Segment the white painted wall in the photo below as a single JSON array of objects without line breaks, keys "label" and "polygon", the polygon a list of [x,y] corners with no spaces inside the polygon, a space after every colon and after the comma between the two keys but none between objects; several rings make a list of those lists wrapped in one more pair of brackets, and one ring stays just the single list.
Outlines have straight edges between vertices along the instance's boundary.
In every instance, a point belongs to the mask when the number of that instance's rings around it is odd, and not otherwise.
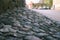
[{"label": "white painted wall", "polygon": [[55,9],[60,9],[60,0],[53,0],[53,7],[55,4]]},{"label": "white painted wall", "polygon": [[26,0],[26,3],[30,3],[32,1],[34,3],[38,3],[40,0]]}]

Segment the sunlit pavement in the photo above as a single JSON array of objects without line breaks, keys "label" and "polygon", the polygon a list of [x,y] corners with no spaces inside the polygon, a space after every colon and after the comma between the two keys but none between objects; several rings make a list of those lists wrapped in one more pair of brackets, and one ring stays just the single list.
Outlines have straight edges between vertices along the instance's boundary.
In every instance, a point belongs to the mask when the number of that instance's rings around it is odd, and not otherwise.
[{"label": "sunlit pavement", "polygon": [[56,21],[60,21],[60,10],[44,10],[32,9],[33,10],[40,13],[41,14],[45,15],[47,17]]}]

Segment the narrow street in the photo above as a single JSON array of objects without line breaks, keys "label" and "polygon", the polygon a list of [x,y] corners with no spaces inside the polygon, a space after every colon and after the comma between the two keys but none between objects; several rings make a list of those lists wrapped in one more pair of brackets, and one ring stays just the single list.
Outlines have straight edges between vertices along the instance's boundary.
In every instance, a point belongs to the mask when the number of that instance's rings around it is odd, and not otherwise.
[{"label": "narrow street", "polygon": [[44,10],[32,9],[37,12],[38,12],[43,15],[47,17],[56,21],[60,21],[60,10]]}]

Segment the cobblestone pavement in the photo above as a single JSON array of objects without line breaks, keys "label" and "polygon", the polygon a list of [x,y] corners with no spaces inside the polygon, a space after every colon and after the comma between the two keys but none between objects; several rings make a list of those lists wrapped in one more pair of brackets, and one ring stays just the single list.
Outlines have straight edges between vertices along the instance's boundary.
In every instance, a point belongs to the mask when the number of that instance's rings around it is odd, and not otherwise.
[{"label": "cobblestone pavement", "polygon": [[8,10],[4,13],[0,14],[0,40],[60,40],[60,24],[55,21],[50,19],[46,17],[41,14],[38,15],[38,13],[34,11],[24,8],[16,8],[12,10]]}]

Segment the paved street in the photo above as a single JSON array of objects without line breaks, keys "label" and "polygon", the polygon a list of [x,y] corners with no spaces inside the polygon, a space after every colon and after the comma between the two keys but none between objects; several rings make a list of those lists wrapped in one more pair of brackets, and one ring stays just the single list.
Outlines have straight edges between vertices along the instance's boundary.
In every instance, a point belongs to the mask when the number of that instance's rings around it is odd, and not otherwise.
[{"label": "paved street", "polygon": [[39,12],[39,13],[44,15],[51,19],[58,21],[60,21],[60,10],[44,10],[32,9],[35,11]]}]

